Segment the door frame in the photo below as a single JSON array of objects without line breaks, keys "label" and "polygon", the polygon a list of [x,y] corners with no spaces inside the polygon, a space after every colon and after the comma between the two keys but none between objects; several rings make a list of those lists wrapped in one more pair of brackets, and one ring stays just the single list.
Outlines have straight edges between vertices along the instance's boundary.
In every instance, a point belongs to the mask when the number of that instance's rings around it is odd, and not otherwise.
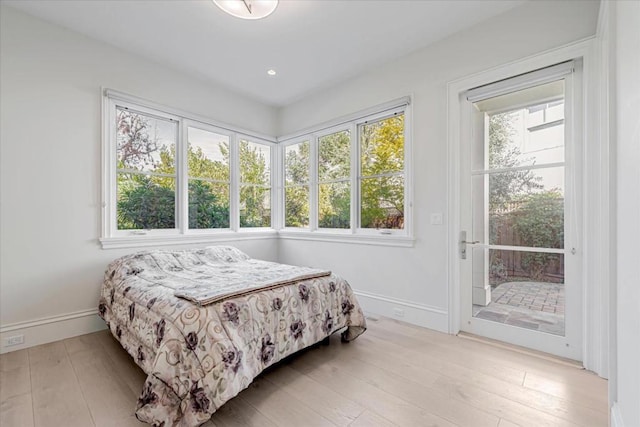
[{"label": "door frame", "polygon": [[582,96],[583,100],[582,110],[574,113],[582,115],[582,132],[584,143],[582,154],[582,194],[583,198],[582,231],[582,247],[578,249],[583,252],[581,274],[583,287],[582,300],[582,363],[586,368],[606,377],[608,370],[607,348],[608,340],[608,295],[609,283],[608,234],[599,231],[609,229],[608,207],[609,201],[609,152],[601,149],[599,119],[601,111],[606,108],[598,103],[599,83],[592,75],[597,75],[597,64],[594,60],[594,37],[586,39],[447,83],[448,162],[447,185],[449,219],[448,226],[447,253],[449,333],[456,334],[460,332],[461,312],[461,291],[458,245],[460,226],[460,155],[461,149],[463,94],[470,89],[566,61],[581,58],[583,62]]}]

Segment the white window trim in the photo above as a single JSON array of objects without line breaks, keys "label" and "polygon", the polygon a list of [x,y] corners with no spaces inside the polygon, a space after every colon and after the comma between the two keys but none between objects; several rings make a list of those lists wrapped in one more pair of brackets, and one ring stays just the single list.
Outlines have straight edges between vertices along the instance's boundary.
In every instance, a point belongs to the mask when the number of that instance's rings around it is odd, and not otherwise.
[{"label": "white window trim", "polygon": [[[277,232],[273,227],[239,228],[239,176],[238,164],[237,141],[240,138],[271,146],[271,185],[273,189],[274,177],[273,172],[277,166],[277,161],[273,159],[276,152],[275,138],[232,127],[200,116],[108,89],[104,89],[102,101],[102,213],[102,227],[99,241],[104,249],[142,247],[166,245],[207,243],[277,238]],[[118,230],[116,218],[117,205],[116,196],[117,165],[115,144],[116,124],[116,106],[126,107],[139,112],[160,118],[173,120],[178,123],[177,146],[182,152],[180,156],[176,156],[176,228],[163,230]],[[190,126],[230,136],[230,228],[220,229],[188,229],[188,205],[178,202],[186,193],[188,184],[186,150],[186,126]],[[272,196],[271,224],[278,216],[273,208],[273,196]]]}]

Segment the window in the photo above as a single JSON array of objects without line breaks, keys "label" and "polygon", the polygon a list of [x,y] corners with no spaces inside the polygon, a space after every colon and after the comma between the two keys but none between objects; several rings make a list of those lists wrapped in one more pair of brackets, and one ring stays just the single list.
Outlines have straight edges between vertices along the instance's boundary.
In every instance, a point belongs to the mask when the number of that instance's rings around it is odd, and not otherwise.
[{"label": "window", "polygon": [[191,118],[165,107],[150,107],[148,103],[120,94],[113,96],[105,95],[104,194],[103,247],[137,246],[146,240],[155,244],[164,244],[197,240],[215,239],[244,230],[254,234],[272,226],[272,142]]},{"label": "window", "polygon": [[318,138],[318,228],[350,228],[350,208],[351,204],[350,197],[350,130],[344,130]]},{"label": "window", "polygon": [[189,126],[187,130],[188,139],[187,152],[188,198],[188,223],[189,229],[228,229],[230,225],[230,136],[195,127]]},{"label": "window", "polygon": [[404,114],[397,114],[391,117],[359,125],[360,159],[359,183],[360,193],[360,224],[361,228],[404,229],[404,195],[405,191],[404,176]]},{"label": "window", "polygon": [[310,174],[309,170],[310,166],[310,145],[309,141],[305,141],[289,145],[284,148],[284,182],[285,196],[284,223],[285,227],[289,227],[302,228],[309,227],[309,205],[310,191],[309,178]]},{"label": "window", "polygon": [[[317,236],[322,239],[337,240],[344,238],[402,246],[411,245],[410,210],[406,209],[410,185],[407,167],[408,151],[406,121],[408,103],[406,99],[297,135],[280,143],[180,111],[106,89],[103,101],[103,169],[104,173],[102,247],[113,248],[228,240],[249,236]],[[529,115],[543,114],[546,122],[556,120],[551,102],[543,112],[531,110]]]},{"label": "window", "polygon": [[409,237],[406,204],[408,189],[407,183],[406,104],[361,117],[299,137],[295,142],[284,146],[284,222],[285,230],[293,228],[303,228],[309,231],[344,235],[351,234],[364,236],[389,235]]},{"label": "window", "polygon": [[240,176],[240,227],[271,227],[271,147],[241,139],[239,146]]},{"label": "window", "polygon": [[178,123],[171,119],[143,113],[118,106],[116,110],[116,122],[117,190],[117,230],[168,229],[176,229],[176,184],[177,180],[175,156],[178,132]]}]

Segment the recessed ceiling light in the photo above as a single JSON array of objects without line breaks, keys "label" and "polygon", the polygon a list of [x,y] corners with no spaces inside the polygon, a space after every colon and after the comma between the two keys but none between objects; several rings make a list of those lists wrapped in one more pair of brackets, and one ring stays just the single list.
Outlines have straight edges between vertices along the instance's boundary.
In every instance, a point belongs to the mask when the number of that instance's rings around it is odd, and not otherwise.
[{"label": "recessed ceiling light", "polygon": [[275,70],[273,69],[269,69],[267,72],[268,75],[271,76],[275,76],[277,74]]},{"label": "recessed ceiling light", "polygon": [[279,0],[212,0],[214,4],[227,13],[235,17],[251,20],[263,19],[273,13],[277,6]]}]

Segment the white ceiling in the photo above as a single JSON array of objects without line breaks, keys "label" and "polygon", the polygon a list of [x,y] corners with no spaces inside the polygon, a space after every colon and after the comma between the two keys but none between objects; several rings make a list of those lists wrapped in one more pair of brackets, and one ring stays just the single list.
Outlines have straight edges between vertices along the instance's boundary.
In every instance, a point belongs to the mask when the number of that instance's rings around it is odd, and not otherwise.
[{"label": "white ceiling", "polygon": [[[238,19],[224,13],[209,0],[187,1],[168,1],[134,0],[124,1],[87,0],[55,1],[11,0],[4,3],[28,13],[201,78],[215,82],[270,105],[283,106],[377,66],[413,51],[521,4],[524,0],[450,0],[440,1],[368,0],[282,0],[274,13],[263,20],[249,21]],[[277,76],[271,77],[265,72],[271,68],[277,70]]]}]

